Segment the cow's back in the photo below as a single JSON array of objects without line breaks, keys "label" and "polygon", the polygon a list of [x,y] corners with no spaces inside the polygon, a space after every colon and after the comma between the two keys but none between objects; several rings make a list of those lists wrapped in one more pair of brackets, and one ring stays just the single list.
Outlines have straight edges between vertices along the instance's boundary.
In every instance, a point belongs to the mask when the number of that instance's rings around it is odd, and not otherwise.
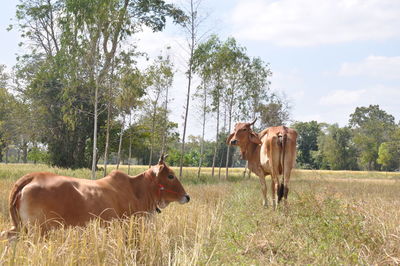
[{"label": "cow's back", "polygon": [[118,217],[116,210],[119,206],[115,206],[115,200],[112,200],[114,192],[107,187],[101,186],[95,181],[62,176],[57,175],[50,173],[33,173],[34,177],[32,181],[21,190],[21,194],[19,206],[19,211],[22,223],[35,223],[46,224],[46,227],[53,227],[60,224],[73,225],[83,225],[92,218],[98,216],[107,220],[113,217]]}]

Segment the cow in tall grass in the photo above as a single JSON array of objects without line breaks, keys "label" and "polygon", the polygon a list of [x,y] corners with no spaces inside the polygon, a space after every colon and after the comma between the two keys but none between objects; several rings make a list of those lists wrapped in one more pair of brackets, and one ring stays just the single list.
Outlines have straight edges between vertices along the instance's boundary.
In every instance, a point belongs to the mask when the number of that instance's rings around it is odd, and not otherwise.
[{"label": "cow in tall grass", "polygon": [[96,180],[80,179],[72,177],[62,176],[53,173],[45,172],[30,173],[17,180],[11,191],[9,199],[9,209],[13,226],[9,231],[3,232],[3,236],[10,237],[18,232],[21,227],[31,224],[38,224],[43,232],[61,226],[82,226],[94,218],[99,218],[106,221],[116,218],[128,217],[134,214],[143,213],[151,213],[165,207],[172,202],[178,202],[182,204],[189,202],[190,198],[172,170],[164,163],[164,156],[160,157],[159,163],[146,171],[136,176],[130,176],[120,171],[113,171],[106,177]]},{"label": "cow in tall grass", "polygon": [[[256,120],[250,123],[238,123],[235,125],[234,132],[229,135],[227,139],[227,145],[239,146],[243,159],[248,161],[248,168],[259,177],[261,185],[264,205],[268,206],[267,195],[267,188],[265,178],[266,175],[271,175],[272,185],[271,184],[273,208],[274,210],[283,197],[287,201],[291,171],[294,166],[296,159],[296,145],[297,133],[294,129],[288,128],[284,126],[270,127],[258,133],[252,131],[251,127]],[[283,176],[282,184],[279,181],[279,175]]]}]

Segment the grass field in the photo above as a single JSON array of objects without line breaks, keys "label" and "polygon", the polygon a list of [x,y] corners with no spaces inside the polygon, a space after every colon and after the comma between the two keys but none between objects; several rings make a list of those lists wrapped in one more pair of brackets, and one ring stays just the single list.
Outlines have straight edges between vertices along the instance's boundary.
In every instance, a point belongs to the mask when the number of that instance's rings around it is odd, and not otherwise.
[{"label": "grass field", "polygon": [[[243,169],[232,169],[228,180],[210,179],[210,169],[205,169],[199,181],[196,177],[196,168],[185,168],[183,183],[192,200],[186,205],[172,204],[160,214],[150,218],[132,218],[128,220],[110,222],[110,227],[99,227],[99,221],[93,221],[85,228],[67,228],[54,231],[43,240],[34,228],[14,242],[0,241],[0,264],[23,265],[77,265],[121,265],[128,264],[165,265],[173,264],[178,265],[209,264],[213,265],[317,264],[331,265],[344,264],[400,264],[400,173],[333,171],[294,171],[291,181],[288,209],[282,206],[276,211],[262,207],[260,187],[257,178],[241,179]],[[0,231],[10,228],[7,197],[14,181],[28,172],[44,170],[72,176],[89,178],[89,170],[70,170],[50,168],[43,165],[0,165]],[[133,167],[133,173],[138,173],[147,167]]]}]

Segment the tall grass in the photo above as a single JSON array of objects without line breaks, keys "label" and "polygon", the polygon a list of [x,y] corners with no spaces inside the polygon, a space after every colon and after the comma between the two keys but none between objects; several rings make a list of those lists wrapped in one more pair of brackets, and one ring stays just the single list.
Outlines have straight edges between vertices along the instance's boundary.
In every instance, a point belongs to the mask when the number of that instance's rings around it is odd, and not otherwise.
[{"label": "tall grass", "polygon": [[[0,264],[27,265],[88,264],[92,265],[129,264],[164,265],[246,264],[400,264],[400,180],[397,175],[384,177],[380,173],[295,171],[291,183],[288,209],[282,206],[276,211],[262,207],[260,189],[257,179],[241,179],[242,169],[233,170],[228,180],[212,180],[207,172],[198,181],[195,169],[187,168],[184,173],[183,184],[193,200],[187,205],[172,204],[160,214],[148,217],[133,217],[123,220],[115,220],[102,227],[99,221],[93,221],[85,227],[63,228],[52,232],[43,238],[34,227],[21,234],[18,240],[12,242],[0,241]],[[90,172],[86,170],[49,169],[45,166],[21,165],[0,165],[0,231],[10,227],[7,197],[14,180],[28,172],[45,170],[78,177],[90,177]],[[136,167],[132,170],[136,173],[143,171],[146,167]]]}]

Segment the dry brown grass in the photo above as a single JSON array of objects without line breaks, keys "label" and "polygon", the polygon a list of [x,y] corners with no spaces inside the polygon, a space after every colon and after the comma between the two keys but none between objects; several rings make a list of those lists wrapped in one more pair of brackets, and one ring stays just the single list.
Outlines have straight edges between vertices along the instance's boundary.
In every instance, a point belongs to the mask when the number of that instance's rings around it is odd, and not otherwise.
[{"label": "dry brown grass", "polygon": [[[257,264],[400,264],[400,183],[399,174],[385,173],[309,171],[295,171],[292,178],[288,209],[281,206],[276,212],[262,207],[260,189],[257,179],[240,180],[242,169],[233,170],[229,181],[211,180],[207,173],[198,181],[194,169],[186,169],[183,182],[192,199],[188,205],[172,204],[159,215],[149,218],[133,218],[121,221],[112,221],[108,227],[101,227],[98,221],[93,221],[85,228],[67,228],[54,231],[43,239],[34,228],[22,234],[16,242],[0,241],[0,264],[27,265],[56,265],[63,264],[76,265],[143,264],[150,265]],[[47,166],[17,165],[0,166],[0,231],[9,227],[7,195],[14,181],[27,172],[41,170]],[[91,176],[88,170],[47,169],[64,174],[81,177]],[[141,172],[146,167],[134,167],[133,172]]]}]

